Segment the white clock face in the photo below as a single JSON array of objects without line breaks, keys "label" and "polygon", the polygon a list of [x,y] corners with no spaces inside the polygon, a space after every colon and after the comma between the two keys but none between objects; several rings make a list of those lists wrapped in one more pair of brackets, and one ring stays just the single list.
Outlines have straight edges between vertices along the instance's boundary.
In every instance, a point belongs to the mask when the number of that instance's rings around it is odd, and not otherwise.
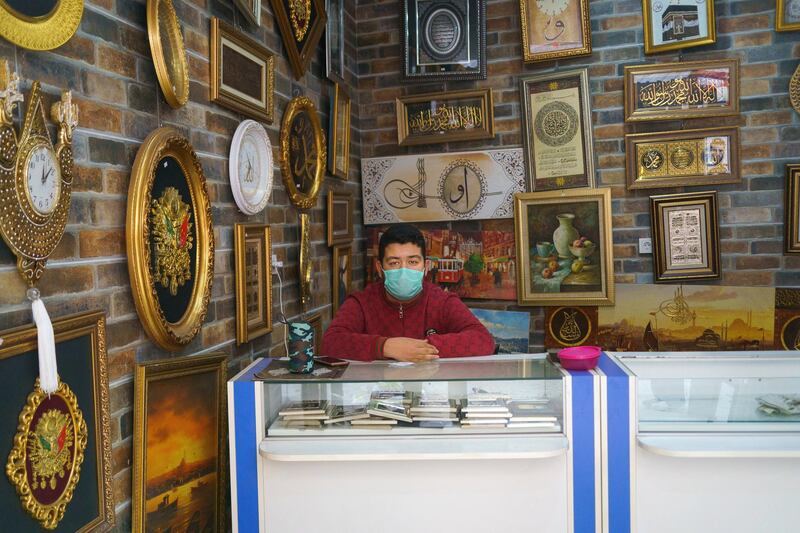
[{"label": "white clock face", "polygon": [[569,4],[569,0],[537,0],[536,4],[538,8],[546,14],[550,16],[556,16],[563,12],[567,8]]},{"label": "white clock face", "polygon": [[263,189],[264,179],[261,150],[259,149],[253,136],[247,135],[243,139],[239,153],[238,169],[239,173],[239,180],[242,192],[248,203],[257,204],[258,200],[259,191]]},{"label": "white clock face", "polygon": [[61,181],[60,170],[53,149],[46,145],[38,145],[33,149],[28,157],[26,168],[26,184],[28,200],[35,211],[42,215],[49,215],[57,207],[61,191]]},{"label": "white clock face", "polygon": [[242,212],[252,215],[258,213],[265,208],[271,193],[273,177],[272,147],[266,132],[260,124],[251,120],[245,120],[237,129],[234,135],[231,152],[229,169],[232,189],[236,203]]}]

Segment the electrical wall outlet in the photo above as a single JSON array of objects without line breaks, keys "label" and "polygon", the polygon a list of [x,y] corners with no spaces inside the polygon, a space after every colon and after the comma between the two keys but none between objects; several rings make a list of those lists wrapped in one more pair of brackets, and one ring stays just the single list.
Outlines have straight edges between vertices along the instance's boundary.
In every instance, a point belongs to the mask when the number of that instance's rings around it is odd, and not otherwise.
[{"label": "electrical wall outlet", "polygon": [[283,266],[283,262],[278,260],[278,259],[276,254],[272,254],[272,265],[277,268],[281,268]]},{"label": "electrical wall outlet", "polygon": [[651,238],[639,238],[639,254],[652,254],[652,242]]}]

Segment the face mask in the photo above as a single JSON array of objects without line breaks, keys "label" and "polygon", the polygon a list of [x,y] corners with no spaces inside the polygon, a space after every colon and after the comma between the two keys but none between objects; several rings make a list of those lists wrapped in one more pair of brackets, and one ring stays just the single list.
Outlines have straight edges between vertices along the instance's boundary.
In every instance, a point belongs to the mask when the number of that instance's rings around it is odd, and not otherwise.
[{"label": "face mask", "polygon": [[402,301],[411,299],[418,294],[422,289],[422,283],[424,275],[423,271],[416,270],[405,268],[386,270],[383,272],[385,280],[384,285],[387,291],[395,298]]}]

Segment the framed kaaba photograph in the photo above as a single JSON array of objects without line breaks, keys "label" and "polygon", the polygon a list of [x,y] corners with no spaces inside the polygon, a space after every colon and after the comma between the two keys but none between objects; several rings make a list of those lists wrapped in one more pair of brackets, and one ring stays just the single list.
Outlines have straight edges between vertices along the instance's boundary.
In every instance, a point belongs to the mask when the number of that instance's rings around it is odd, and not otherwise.
[{"label": "framed kaaba photograph", "polygon": [[702,118],[735,115],[739,114],[739,59],[723,59],[702,61],[661,63],[646,65],[626,66],[624,70],[624,113],[626,122]]},{"label": "framed kaaba photograph", "polygon": [[136,310],[146,333],[162,349],[172,352],[179,351],[197,335],[206,316],[214,270],[214,239],[211,215],[211,207],[202,166],[189,141],[171,127],[160,127],[149,134],[136,154],[130,179],[126,219],[126,246],[131,287]]},{"label": "framed kaaba photograph", "polygon": [[307,0],[303,1],[291,0],[270,0],[275,17],[289,61],[290,66],[295,79],[299,79],[303,77],[316,51],[327,21],[326,8],[323,0]]},{"label": "framed kaaba photograph", "polygon": [[326,0],[326,6],[327,20],[325,32],[326,72],[327,78],[336,83],[344,83],[345,65],[344,53],[345,47],[344,4],[345,0]]},{"label": "framed kaaba photograph", "polygon": [[210,39],[210,100],[230,109],[247,115],[257,120],[272,124],[274,117],[274,55],[263,46],[240,31],[212,16]]},{"label": "framed kaaba photograph", "polygon": [[719,243],[717,219],[717,191],[685,193],[655,196],[650,196],[653,248],[654,282],[668,282],[718,278],[720,274]]},{"label": "framed kaaba photograph", "polygon": [[523,54],[524,62],[530,62],[550,60],[567,57],[590,55],[592,50],[588,0],[553,0],[549,1],[519,0]]},{"label": "framed kaaba photograph", "polygon": [[330,102],[329,133],[330,147],[328,153],[328,170],[335,176],[344,180],[348,179],[350,151],[350,127],[351,101],[349,96],[342,86],[337,83],[334,87],[333,97]]},{"label": "framed kaaba photograph", "polygon": [[327,235],[328,245],[331,246],[342,244],[350,244],[354,238],[353,223],[354,201],[352,193],[338,193],[330,190],[327,199]]},{"label": "framed kaaba photograph", "polygon": [[786,254],[800,254],[800,164],[788,164],[786,168],[785,200],[784,207],[785,217],[784,232],[784,250]]},{"label": "framed kaaba photograph", "polygon": [[406,80],[425,79],[432,80],[436,79],[447,80],[486,79],[486,0],[404,0],[403,18],[404,22],[404,73]]},{"label": "framed kaaba photograph", "polygon": [[52,322],[58,368],[59,388],[48,396],[36,384],[40,375],[37,327],[32,324],[0,332],[0,389],[4,392],[0,412],[0,430],[5,436],[0,442],[0,453],[7,477],[0,485],[0,513],[9,531],[106,532],[115,527],[115,510],[112,455],[112,438],[105,314],[100,310],[56,318]]},{"label": "framed kaaba photograph", "polygon": [[795,31],[800,30],[800,0],[776,0],[776,31]]},{"label": "framed kaaba photograph", "polygon": [[588,69],[582,69],[549,73],[523,77],[520,81],[520,96],[523,107],[522,121],[525,146],[526,168],[531,191],[539,191],[594,186],[594,154],[588,79]]},{"label": "framed kaaba photograph", "polygon": [[400,97],[396,99],[396,106],[398,137],[398,144],[402,146],[495,138],[492,89],[477,89],[423,94]]},{"label": "framed kaaba photograph", "polygon": [[668,2],[661,0],[642,0],[645,49],[645,54],[650,54],[669,51],[715,43],[716,39],[714,4],[714,0],[672,0]]},{"label": "framed kaaba photograph", "polygon": [[741,181],[739,169],[739,127],[722,127],[650,133],[625,134],[626,172],[628,189],[640,189],[736,183]]},{"label": "framed kaaba photograph", "polygon": [[609,188],[596,189],[575,189],[515,194],[514,210],[517,256],[517,300],[519,305],[551,306],[556,305],[614,305],[614,279],[611,222],[611,193]]},{"label": "framed kaaba photograph", "polygon": [[332,294],[332,314],[334,315],[342,304],[352,289],[352,249],[350,245],[342,245],[333,247],[332,270],[333,287]]},{"label": "framed kaaba photograph", "polygon": [[234,252],[236,280],[236,337],[237,345],[248,342],[272,331],[272,284],[271,233],[269,225],[259,224],[237,224],[234,228]]},{"label": "framed kaaba photograph", "polygon": [[134,405],[132,531],[226,531],[227,416],[226,407],[227,355],[219,353],[152,361],[136,366],[134,386]]}]

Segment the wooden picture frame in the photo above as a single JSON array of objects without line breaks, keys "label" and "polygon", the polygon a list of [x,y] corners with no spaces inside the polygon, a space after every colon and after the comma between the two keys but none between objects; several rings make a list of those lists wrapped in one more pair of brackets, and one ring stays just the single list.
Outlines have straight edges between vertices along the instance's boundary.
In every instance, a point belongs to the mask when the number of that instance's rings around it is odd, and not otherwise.
[{"label": "wooden picture frame", "polygon": [[517,257],[517,300],[519,305],[551,306],[556,305],[614,305],[614,280],[610,188],[597,189],[576,189],[516,194],[514,204]]},{"label": "wooden picture frame", "polygon": [[327,19],[325,34],[326,74],[327,78],[336,83],[344,83],[345,79],[345,41],[344,8],[345,0],[325,0]]},{"label": "wooden picture frame", "polygon": [[717,191],[650,196],[653,248],[654,282],[686,281],[718,278],[720,274],[719,243],[717,217]]},{"label": "wooden picture frame", "polygon": [[663,0],[642,0],[645,54],[653,54],[716,43],[716,31],[714,7],[714,0],[686,0],[670,1],[665,8]]},{"label": "wooden picture frame", "polygon": [[[83,0],[49,0],[49,4],[45,2],[32,2],[23,0],[10,5],[6,1],[0,2],[0,36],[14,44],[27,49],[40,51],[54,49],[64,44],[72,37],[79,27],[84,9]],[[42,12],[43,6],[49,9]]]},{"label": "wooden picture frame", "polygon": [[329,246],[344,244],[350,244],[354,237],[353,225],[354,199],[352,193],[340,193],[333,191],[329,191],[327,199],[327,241]]},{"label": "wooden picture frame", "polygon": [[492,89],[467,90],[431,93],[400,97],[395,100],[398,134],[398,144],[404,146],[484,139],[491,139],[495,137]]},{"label": "wooden picture frame", "polygon": [[520,96],[523,107],[522,123],[525,148],[526,168],[530,191],[541,191],[582,187],[593,187],[595,182],[593,135],[587,68],[534,75],[520,78]]},{"label": "wooden picture frame", "polygon": [[[325,5],[322,0],[308,0],[304,3],[291,0],[270,0],[272,7],[288,57],[290,66],[296,80],[302,78],[315,54],[327,21]],[[298,10],[297,6],[304,6],[304,10]]]},{"label": "wooden picture frame", "polygon": [[737,183],[741,182],[739,158],[739,127],[721,127],[651,133],[625,134],[626,172],[628,189],[641,189]]},{"label": "wooden picture frame", "polygon": [[352,289],[352,249],[350,245],[341,245],[333,247],[332,268],[331,272],[333,284],[332,295],[332,313],[334,316]]},{"label": "wooden picture frame", "polygon": [[351,101],[349,96],[342,86],[334,83],[334,94],[330,101],[329,126],[329,132],[330,148],[328,152],[328,170],[336,177],[347,180],[349,171],[350,143]]},{"label": "wooden picture frame", "polygon": [[[180,520],[186,523],[196,522],[200,530],[224,531],[226,526],[227,420],[226,405],[227,355],[219,353],[184,357],[153,361],[136,366],[134,386],[134,409],[132,527],[133,531],[167,530]],[[177,505],[183,498],[191,503]]]},{"label": "wooden picture frame", "polygon": [[145,331],[158,346],[173,353],[190,342],[200,330],[206,314],[214,271],[214,240],[210,205],[203,168],[189,141],[171,127],[161,127],[150,133],[136,153],[129,186],[126,222],[126,247],[131,287],[137,312]]},{"label": "wooden picture frame", "polygon": [[[670,120],[693,118],[703,118],[735,115],[739,114],[739,59],[723,59],[703,61],[663,63],[644,65],[626,66],[624,70],[624,104],[625,122]],[[695,104],[689,103],[694,99],[700,99],[703,103]],[[684,86],[689,88],[684,91],[675,89]]]},{"label": "wooden picture frame", "polygon": [[258,27],[261,26],[260,16],[261,10],[261,0],[234,0],[234,3],[239,10],[249,22]]},{"label": "wooden picture frame", "polygon": [[785,213],[784,236],[784,252],[787,254],[800,254],[800,164],[788,164],[786,167],[786,175],[785,198],[784,209]]},{"label": "wooden picture frame", "polygon": [[317,356],[321,354],[321,349],[322,335],[324,334],[322,322],[322,313],[316,313],[309,316],[304,321],[311,325],[314,332],[314,355]]},{"label": "wooden picture frame", "polygon": [[795,1],[790,0],[790,7],[787,11],[786,0],[776,0],[776,13],[775,17],[776,27],[776,31],[782,32],[787,31],[795,31],[800,30],[800,6]]},{"label": "wooden picture frame", "polygon": [[[108,359],[106,349],[105,313],[93,311],[53,319],[53,324],[59,379],[70,388],[77,401],[86,425],[87,437],[78,479],[63,517],[56,522],[60,531],[103,532],[113,529],[116,520],[114,495]],[[38,355],[38,333],[35,325],[31,324],[0,332],[0,388],[3,392],[3,405],[0,409],[0,429],[6,437],[0,445],[0,455],[5,463],[13,444],[13,437],[21,422],[20,411],[26,404],[39,376]],[[43,531],[42,523],[26,512],[11,484],[0,499],[0,512],[10,528],[19,531]],[[55,514],[60,501],[48,503],[41,516]],[[34,500],[29,490],[22,499]]]},{"label": "wooden picture frame", "polygon": [[210,35],[210,100],[234,111],[242,113],[262,122],[271,124],[274,119],[274,55],[263,46],[240,31],[222,21],[216,17],[212,17]]},{"label": "wooden picture frame", "polygon": [[235,241],[234,252],[236,280],[236,340],[238,346],[272,331],[272,255],[270,226],[262,224],[243,224],[237,223],[234,227],[234,237]]},{"label": "wooden picture frame", "polygon": [[564,58],[591,55],[591,31],[588,0],[569,0],[545,3],[541,8],[536,0],[519,0],[523,55],[523,61],[528,62],[544,61]]},{"label": "wooden picture frame", "polygon": [[436,2],[420,2],[416,0],[403,0],[403,16],[404,76],[407,81],[424,79],[428,81],[446,80],[486,79],[486,0],[444,0]]}]

